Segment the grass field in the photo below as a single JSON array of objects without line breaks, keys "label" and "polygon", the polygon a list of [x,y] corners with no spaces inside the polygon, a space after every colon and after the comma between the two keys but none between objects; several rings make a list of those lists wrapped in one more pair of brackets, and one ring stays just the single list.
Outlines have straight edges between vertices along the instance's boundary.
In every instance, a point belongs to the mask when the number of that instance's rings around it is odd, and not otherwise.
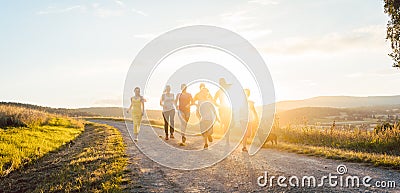
[{"label": "grass field", "polygon": [[118,130],[110,126],[97,124],[74,119],[61,115],[53,114],[38,110],[7,105],[0,105],[0,192],[69,192],[73,191],[88,192],[122,192],[124,183],[128,183],[123,176],[126,171],[127,161],[125,153],[125,146]]},{"label": "grass field", "polygon": [[323,157],[333,159],[337,159],[356,162],[371,163],[377,166],[384,166],[396,169],[400,169],[400,127],[399,123],[392,125],[392,129],[388,129],[383,131],[371,131],[328,129],[324,130],[307,127],[286,127],[272,130],[277,135],[281,142],[276,146],[272,146],[268,144],[266,146],[298,153]]},{"label": "grass field", "polygon": [[4,105],[0,105],[0,175],[4,176],[28,163],[41,157],[47,153],[55,150],[78,136],[83,130],[83,122],[59,115],[51,114],[36,110],[19,107],[15,107]]},{"label": "grass field", "polygon": [[350,130],[346,130],[335,128],[322,130],[317,128],[307,127],[287,127],[276,129],[272,132],[279,134],[281,140],[292,143],[297,144],[328,147],[342,149],[372,153],[387,154],[389,155],[400,156],[400,126],[398,123],[391,126],[394,128],[383,131],[373,131],[354,129]]},{"label": "grass field", "polygon": [[122,192],[125,184],[131,183],[125,177],[127,162],[127,158],[125,154],[125,146],[123,142],[122,137],[118,130],[110,126],[92,123],[86,123],[84,131],[69,144],[61,147],[55,151],[49,153],[18,170],[17,170],[0,179],[0,192]]}]

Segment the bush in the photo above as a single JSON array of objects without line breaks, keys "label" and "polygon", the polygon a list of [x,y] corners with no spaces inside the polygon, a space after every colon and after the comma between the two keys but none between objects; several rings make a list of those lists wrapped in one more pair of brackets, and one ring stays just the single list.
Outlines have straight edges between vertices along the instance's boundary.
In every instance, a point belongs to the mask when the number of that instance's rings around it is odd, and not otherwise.
[{"label": "bush", "polygon": [[0,105],[0,128],[15,127],[27,127],[32,128],[43,125],[58,126],[77,128],[83,127],[83,123],[79,121],[65,116],[54,114],[47,113],[42,111],[32,109],[7,105]]},{"label": "bush", "polygon": [[46,113],[41,111],[30,109],[20,107],[16,107],[7,105],[0,105],[0,128],[11,127],[33,127],[41,125],[45,122],[49,115]]}]

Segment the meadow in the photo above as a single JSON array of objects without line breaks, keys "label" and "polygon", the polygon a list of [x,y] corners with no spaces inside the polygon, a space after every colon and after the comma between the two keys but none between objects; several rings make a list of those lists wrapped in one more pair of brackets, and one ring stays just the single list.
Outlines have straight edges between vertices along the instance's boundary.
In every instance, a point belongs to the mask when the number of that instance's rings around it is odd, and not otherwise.
[{"label": "meadow", "polygon": [[0,192],[28,191],[33,192],[77,191],[88,192],[122,192],[121,184],[124,183],[124,172],[126,172],[127,160],[125,153],[125,146],[120,133],[114,127],[92,123],[58,114],[54,114],[40,110],[4,104],[0,104]]},{"label": "meadow", "polygon": [[79,135],[83,130],[84,125],[81,121],[59,115],[47,113],[42,111],[6,105],[0,105],[0,175],[4,176],[12,171],[41,157],[47,153],[56,149],[70,141]]}]

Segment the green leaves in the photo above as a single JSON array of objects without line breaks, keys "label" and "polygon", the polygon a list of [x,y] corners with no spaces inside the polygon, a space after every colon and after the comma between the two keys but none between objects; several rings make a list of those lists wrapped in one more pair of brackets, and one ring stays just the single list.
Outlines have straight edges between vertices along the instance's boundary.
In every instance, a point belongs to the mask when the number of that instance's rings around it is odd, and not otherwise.
[{"label": "green leaves", "polygon": [[400,69],[400,0],[384,0],[385,3],[384,8],[385,13],[387,13],[390,18],[387,25],[387,34],[386,39],[390,40],[391,42],[392,53],[388,55],[393,59],[394,63],[393,62],[393,67],[396,67]]}]

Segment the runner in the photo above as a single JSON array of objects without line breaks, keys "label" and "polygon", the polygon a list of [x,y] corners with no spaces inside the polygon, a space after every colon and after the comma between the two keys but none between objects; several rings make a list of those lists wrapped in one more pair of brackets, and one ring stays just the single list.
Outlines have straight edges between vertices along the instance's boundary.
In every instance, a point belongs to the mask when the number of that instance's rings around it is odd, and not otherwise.
[{"label": "runner", "polygon": [[[173,136],[174,130],[174,118],[175,114],[174,99],[174,95],[175,94],[171,93],[171,89],[170,85],[167,85],[165,88],[164,92],[160,100],[160,106],[164,107],[163,108],[163,112],[162,112],[164,120],[165,139],[165,140],[169,140],[168,133],[170,132],[170,138],[173,139],[174,139],[174,134]],[[169,128],[169,132],[168,131],[168,126]]]},{"label": "runner", "polygon": [[[220,125],[221,130],[226,134],[226,143],[229,144],[229,136],[230,138],[229,126],[231,122],[231,119],[232,113],[228,98],[225,92],[230,88],[231,84],[228,84],[224,78],[220,78],[219,80],[219,84],[221,87],[216,93],[214,97],[214,99],[215,103],[219,106],[218,113],[219,111],[219,116],[221,120]],[[219,104],[217,102],[219,100]]]},{"label": "runner", "polygon": [[131,104],[128,110],[127,111],[128,114],[131,109],[132,111],[132,117],[134,128],[133,127],[134,133],[133,132],[134,137],[134,141],[137,142],[138,140],[138,135],[140,128],[141,121],[144,114],[144,104],[145,100],[140,94],[140,88],[138,87],[137,86],[134,90],[134,95],[135,96],[131,97]]},{"label": "runner", "polygon": [[[208,149],[208,142],[212,142],[213,140],[212,136],[213,132],[213,128],[215,121],[220,121],[217,115],[215,108],[213,104],[213,101],[210,96],[210,98],[206,98],[205,100],[199,101],[198,107],[200,116],[200,128],[202,135],[204,139],[204,149]],[[205,96],[210,95],[208,90],[207,88],[203,88],[200,92],[200,96]]]},{"label": "runner", "polygon": [[[242,151],[247,152],[247,147],[246,149],[247,143],[247,139],[252,136],[252,132],[258,125],[259,118],[255,109],[254,102],[250,100],[249,101],[250,91],[249,89],[244,89],[245,94],[247,99],[248,107],[247,109],[245,108],[242,109],[241,121],[240,122],[243,129],[244,127],[246,131],[242,142],[243,146]],[[245,111],[248,111],[247,116],[244,115],[246,115]]]},{"label": "runner", "polygon": [[181,145],[185,145],[186,139],[185,135],[188,121],[189,121],[190,115],[190,106],[195,104],[194,103],[194,102],[191,94],[187,92],[187,86],[186,84],[182,84],[181,87],[181,93],[177,94],[176,101],[175,99],[175,104],[177,107],[178,111],[178,115],[181,123],[182,141]]}]

